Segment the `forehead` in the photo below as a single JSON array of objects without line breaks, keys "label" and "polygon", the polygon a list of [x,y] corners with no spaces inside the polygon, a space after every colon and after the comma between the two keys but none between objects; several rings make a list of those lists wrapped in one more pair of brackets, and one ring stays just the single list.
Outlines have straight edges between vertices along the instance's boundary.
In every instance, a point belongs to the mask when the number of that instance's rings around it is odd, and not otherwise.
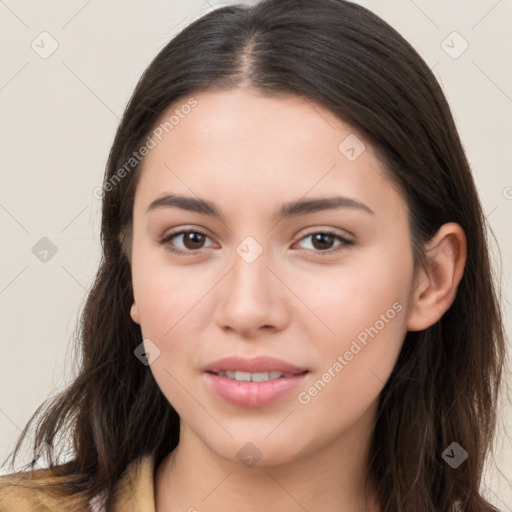
[{"label": "forehead", "polygon": [[400,194],[387,177],[388,172],[370,144],[354,129],[330,111],[308,99],[298,96],[268,97],[252,90],[235,89],[204,91],[194,94],[195,107],[183,108],[191,102],[189,97],[181,98],[168,108],[161,117],[157,126],[159,138],[153,137],[155,146],[144,159],[136,196],[145,203],[164,193],[174,192],[216,199],[225,202],[251,200],[251,206],[260,208],[277,200],[281,203],[307,195],[322,196],[337,194],[355,197],[382,210],[384,204],[405,207]]}]

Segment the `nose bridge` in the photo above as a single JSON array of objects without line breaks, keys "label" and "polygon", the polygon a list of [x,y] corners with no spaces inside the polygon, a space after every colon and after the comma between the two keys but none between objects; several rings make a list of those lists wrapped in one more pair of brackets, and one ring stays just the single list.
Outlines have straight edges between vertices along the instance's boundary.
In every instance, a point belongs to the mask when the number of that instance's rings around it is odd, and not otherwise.
[{"label": "nose bridge", "polygon": [[270,265],[269,257],[271,252],[268,247],[264,248],[262,243],[252,236],[246,236],[235,249],[232,261],[233,268],[231,277],[232,295],[239,295],[239,298],[256,297],[256,294],[261,299],[260,292],[271,292],[271,283],[268,282],[269,269],[266,267]]},{"label": "nose bridge", "polygon": [[272,267],[270,248],[266,248],[253,237],[249,235],[234,249],[230,264],[231,270],[227,276],[217,313],[219,323],[231,327],[236,330],[249,332],[263,326],[281,327],[285,320],[283,300],[283,296],[278,288],[280,285],[268,267]]}]

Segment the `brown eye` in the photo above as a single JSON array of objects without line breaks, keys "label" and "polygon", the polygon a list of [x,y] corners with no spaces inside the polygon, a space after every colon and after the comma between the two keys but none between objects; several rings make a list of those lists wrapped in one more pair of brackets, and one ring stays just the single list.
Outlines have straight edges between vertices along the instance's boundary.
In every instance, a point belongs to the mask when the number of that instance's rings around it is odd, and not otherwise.
[{"label": "brown eye", "polygon": [[323,233],[318,233],[313,235],[312,236],[312,241],[313,245],[316,249],[323,250],[330,249],[335,238],[331,235]]},{"label": "brown eye", "polygon": [[[353,245],[354,242],[346,239],[337,233],[328,231],[321,231],[308,234],[301,239],[301,241],[311,239],[311,246],[310,250],[320,255],[327,255],[335,253],[344,249],[348,246]],[[333,245],[336,240],[340,242],[332,249]]]},{"label": "brown eye", "polygon": [[201,248],[204,243],[205,236],[201,233],[195,232],[187,232],[183,234],[183,242],[185,247],[192,250]]},{"label": "brown eye", "polygon": [[[203,232],[196,230],[183,230],[177,232],[171,233],[162,239],[160,243],[166,246],[167,249],[176,254],[192,254],[205,247],[205,241],[210,238]],[[175,247],[176,243],[171,241],[175,240],[179,241],[181,238],[181,246]]]}]

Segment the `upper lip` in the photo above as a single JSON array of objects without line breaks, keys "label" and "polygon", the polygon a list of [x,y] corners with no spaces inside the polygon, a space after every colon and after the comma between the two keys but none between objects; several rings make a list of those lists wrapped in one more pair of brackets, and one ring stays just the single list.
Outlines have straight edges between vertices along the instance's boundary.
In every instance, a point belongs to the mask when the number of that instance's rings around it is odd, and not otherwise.
[{"label": "upper lip", "polygon": [[202,369],[206,372],[211,372],[216,373],[224,371],[243,371],[253,373],[259,373],[275,371],[285,373],[299,374],[307,371],[307,369],[298,367],[279,359],[267,356],[261,356],[249,359],[236,356],[229,356],[218,360],[210,364]]}]

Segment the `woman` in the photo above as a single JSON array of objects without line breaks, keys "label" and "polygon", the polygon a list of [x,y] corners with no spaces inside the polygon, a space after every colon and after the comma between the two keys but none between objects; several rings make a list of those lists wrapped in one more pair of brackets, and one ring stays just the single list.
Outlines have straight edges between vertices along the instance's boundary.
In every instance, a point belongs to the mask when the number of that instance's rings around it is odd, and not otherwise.
[{"label": "woman", "polygon": [[452,511],[496,511],[480,494],[483,463],[492,445],[505,348],[503,328],[485,237],[485,219],[449,106],[429,67],[392,27],[363,7],[341,0],[266,0],[251,7],[229,6],[213,11],[188,26],[161,51],[142,76],[122,119],[110,155],[104,182],[102,227],[103,259],[83,312],[81,335],[83,362],[80,375],[46,410],[36,432],[35,445],[51,447],[63,432],[72,437],[73,460],[47,469],[2,477],[0,510],[106,510],[174,512],[180,510],[251,510]]}]

